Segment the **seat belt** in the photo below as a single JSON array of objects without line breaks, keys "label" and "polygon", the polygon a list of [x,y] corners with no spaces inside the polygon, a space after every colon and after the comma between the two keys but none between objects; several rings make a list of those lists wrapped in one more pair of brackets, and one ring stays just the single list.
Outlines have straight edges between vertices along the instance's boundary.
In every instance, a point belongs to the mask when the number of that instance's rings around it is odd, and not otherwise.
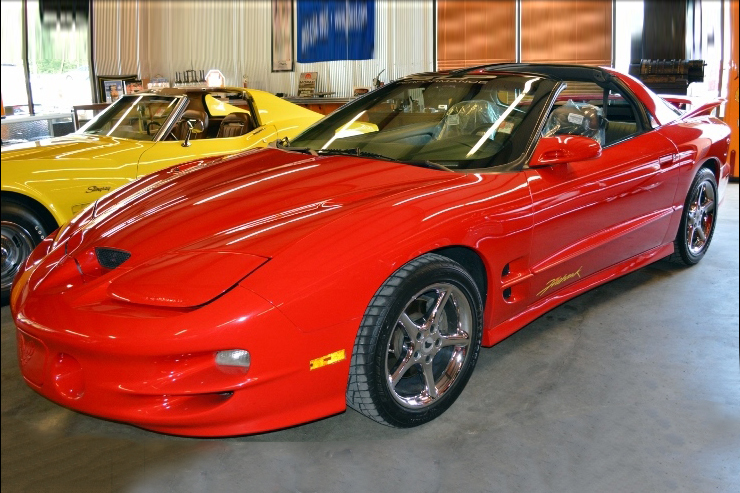
[{"label": "seat belt", "polygon": [[604,119],[608,119],[607,116],[608,107],[609,95],[609,88],[604,88],[602,106],[603,104],[603,115]]}]

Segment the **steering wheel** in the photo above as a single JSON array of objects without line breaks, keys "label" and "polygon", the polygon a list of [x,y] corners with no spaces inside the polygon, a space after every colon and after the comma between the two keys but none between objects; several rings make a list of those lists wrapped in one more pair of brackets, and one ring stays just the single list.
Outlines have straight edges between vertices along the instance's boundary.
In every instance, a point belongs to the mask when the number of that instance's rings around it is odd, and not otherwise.
[{"label": "steering wheel", "polygon": [[147,135],[152,135],[151,131],[151,127],[152,125],[156,125],[157,126],[156,130],[157,130],[161,127],[161,123],[155,121],[151,121],[146,124],[146,129]]}]

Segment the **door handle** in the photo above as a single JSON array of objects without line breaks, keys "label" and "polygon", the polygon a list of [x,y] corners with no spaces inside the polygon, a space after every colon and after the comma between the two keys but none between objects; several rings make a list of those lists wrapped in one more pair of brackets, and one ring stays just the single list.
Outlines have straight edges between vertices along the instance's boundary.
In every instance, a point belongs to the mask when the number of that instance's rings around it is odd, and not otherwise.
[{"label": "door handle", "polygon": [[664,168],[672,166],[675,162],[676,155],[674,154],[669,154],[671,155],[661,156],[659,159],[659,163],[661,168]]}]

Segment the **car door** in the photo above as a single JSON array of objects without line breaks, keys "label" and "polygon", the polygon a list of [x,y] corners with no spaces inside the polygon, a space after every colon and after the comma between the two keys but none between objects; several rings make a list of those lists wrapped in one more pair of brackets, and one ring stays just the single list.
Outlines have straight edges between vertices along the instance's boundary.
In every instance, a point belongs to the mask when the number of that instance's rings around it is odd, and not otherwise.
[{"label": "car door", "polygon": [[[534,303],[564,287],[598,271],[657,247],[662,243],[670,220],[678,176],[676,149],[672,142],[655,131],[648,129],[644,118],[640,121],[640,109],[633,100],[629,101],[635,120],[635,134],[618,136],[614,142],[606,141],[600,157],[590,160],[527,170],[533,202],[533,229],[530,262],[532,277],[529,302]],[[610,116],[615,120],[614,128],[631,128],[632,122],[615,119],[630,120],[629,113],[615,107]]]},{"label": "car door", "polygon": [[264,125],[244,135],[235,137],[194,139],[189,141],[190,145],[184,148],[183,141],[161,141],[143,153],[139,162],[138,173],[139,177],[179,163],[215,156],[232,154],[255,147],[264,147],[270,142],[276,140],[277,134],[274,126]]}]

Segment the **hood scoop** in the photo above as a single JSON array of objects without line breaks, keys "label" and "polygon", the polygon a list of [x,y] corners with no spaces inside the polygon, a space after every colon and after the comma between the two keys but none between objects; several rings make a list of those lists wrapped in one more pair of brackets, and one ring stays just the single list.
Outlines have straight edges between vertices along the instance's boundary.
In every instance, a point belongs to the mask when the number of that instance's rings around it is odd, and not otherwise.
[{"label": "hood scoop", "polygon": [[123,250],[103,247],[94,248],[96,257],[100,265],[105,268],[111,270],[118,267],[131,257],[131,253]]}]

